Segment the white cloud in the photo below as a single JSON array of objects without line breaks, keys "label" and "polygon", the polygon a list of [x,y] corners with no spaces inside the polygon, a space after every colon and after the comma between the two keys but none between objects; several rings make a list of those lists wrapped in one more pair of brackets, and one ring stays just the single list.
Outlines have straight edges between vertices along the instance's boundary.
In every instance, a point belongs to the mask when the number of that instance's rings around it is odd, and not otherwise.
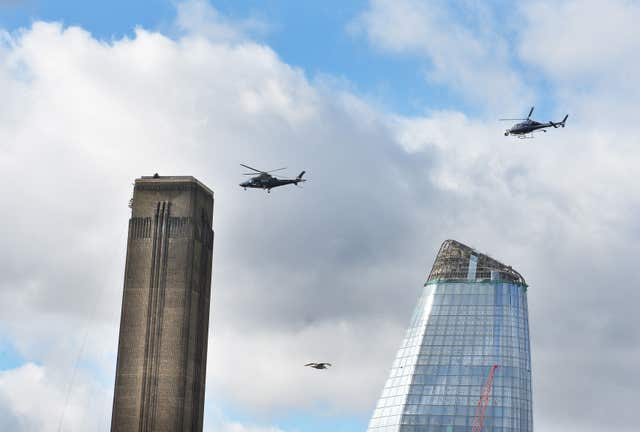
[{"label": "white cloud", "polygon": [[230,422],[222,425],[223,427],[215,429],[215,431],[226,432],[282,432],[282,430],[278,428],[272,427],[265,427],[249,425],[249,426],[236,422]]},{"label": "white cloud", "polygon": [[565,85],[575,81],[583,85],[587,82],[605,80],[614,84],[616,80],[623,78],[627,81],[636,78],[640,64],[635,54],[640,50],[640,41],[637,30],[637,23],[640,18],[640,7],[637,3],[621,0],[609,1],[605,3],[595,0],[577,1],[570,0],[553,2],[539,1],[520,7],[526,21],[520,36],[519,54],[524,60],[540,67],[555,80]]},{"label": "white cloud", "polygon": [[47,367],[28,363],[16,369],[0,371],[0,413],[0,429],[7,431],[19,431],[50,432],[62,430],[103,430],[106,417],[111,414],[105,409],[110,401],[109,392],[86,383],[91,381],[85,376],[83,380],[79,380],[69,393],[69,386],[58,380]]},{"label": "white cloud", "polygon": [[[532,99],[533,95],[511,64],[511,48],[508,39],[494,31],[496,23],[490,9],[477,3],[466,3],[462,9],[442,1],[392,0],[371,0],[367,9],[349,26],[355,34],[363,33],[374,46],[385,52],[422,57],[428,64],[427,77],[434,82],[446,85],[475,103],[496,107]],[[473,26],[463,20],[464,14],[460,11],[468,9]]]},{"label": "white cloud", "polygon": [[286,432],[277,427],[252,424],[247,424],[242,422],[234,421],[227,419],[221,410],[214,407],[207,412],[204,428],[203,428],[205,432]]},{"label": "white cloud", "polygon": [[[86,330],[90,338],[83,360],[101,368],[95,377],[86,377],[92,385],[111,389],[115,357],[131,180],[143,174],[194,174],[216,190],[216,235],[212,345],[209,392],[223,393],[248,408],[299,405],[300,399],[277,389],[275,377],[288,377],[284,388],[295,388],[294,378],[310,371],[300,366],[315,354],[310,340],[303,346],[308,350],[288,357],[284,348],[303,342],[299,334],[308,334],[335,348],[330,361],[339,360],[334,376],[353,376],[370,388],[366,395],[355,393],[346,380],[334,381],[338,387],[318,386],[308,404],[335,396],[328,406],[346,405],[351,412],[362,409],[378,396],[373,383],[384,381],[383,373],[370,380],[374,363],[388,369],[380,354],[395,346],[399,333],[371,347],[364,343],[364,324],[335,324],[349,317],[366,317],[394,293],[381,293],[397,278],[421,279],[424,268],[407,264],[410,251],[399,248],[409,232],[397,222],[412,216],[403,214],[403,202],[414,195],[399,184],[400,163],[408,157],[394,142],[382,116],[351,96],[312,87],[302,72],[281,62],[269,47],[249,42],[226,44],[191,34],[175,41],[139,28],[135,37],[102,44],[80,28],[37,22],[30,29],[14,34],[1,50],[0,79],[5,108],[14,118],[0,120],[1,147],[0,170],[17,184],[5,194],[1,209],[6,222],[1,229],[9,253],[2,261],[3,280],[0,284],[0,308],[4,329],[23,356],[62,371],[76,360],[77,348]],[[311,179],[305,190],[278,190],[268,196],[239,189],[240,161],[267,168],[286,163],[294,171],[306,169]],[[257,362],[270,362],[268,348],[271,338],[283,349],[277,363],[280,372],[254,393],[242,386],[253,365],[241,361],[248,350]],[[232,366],[228,359],[238,360],[247,372],[232,374],[213,365]],[[413,294],[392,308],[401,318],[414,300]],[[401,328],[383,318],[375,326],[382,328]],[[432,195],[429,183],[422,183],[423,200]],[[389,223],[392,229],[378,230],[379,223]],[[398,285],[415,293],[410,282]],[[334,340],[335,328],[342,329],[339,340]],[[349,361],[354,353],[363,363]],[[350,268],[359,269],[356,281]]]},{"label": "white cloud", "polygon": [[640,93],[636,78],[640,73],[640,63],[636,54],[640,49],[640,39],[636,25],[640,17],[640,6],[635,2],[620,0],[605,2],[587,0],[554,2],[538,1],[519,9],[524,23],[518,36],[518,53],[521,59],[548,80],[548,85],[557,95],[559,104],[571,113],[572,118],[597,126],[601,129],[615,129],[619,136],[613,136],[609,145],[624,144],[627,140],[621,136],[636,134],[636,108],[640,100]]},{"label": "white cloud", "polygon": [[[233,388],[232,401],[258,408],[263,415],[269,412],[297,409],[315,410],[320,403],[327,403],[329,414],[336,415],[342,412],[365,412],[369,409],[381,390],[385,377],[376,373],[378,364],[385,365],[390,359],[384,354],[396,350],[404,329],[400,326],[393,326],[385,320],[381,322],[350,320],[346,318],[339,320],[325,320],[291,329],[285,328],[277,332],[252,328],[243,329],[233,328],[220,324],[210,341],[215,365],[208,376],[210,386],[229,390]],[[305,367],[306,362],[330,361],[333,366],[328,370],[321,371]],[[372,344],[371,329],[375,329],[376,344]]]},{"label": "white cloud", "polygon": [[201,37],[207,37],[209,40],[221,42],[232,42],[245,41],[249,39],[251,35],[264,34],[269,29],[266,23],[255,18],[251,19],[233,20],[228,17],[221,14],[206,0],[191,0],[177,3],[177,11],[176,26],[178,30],[192,34],[196,34]]}]

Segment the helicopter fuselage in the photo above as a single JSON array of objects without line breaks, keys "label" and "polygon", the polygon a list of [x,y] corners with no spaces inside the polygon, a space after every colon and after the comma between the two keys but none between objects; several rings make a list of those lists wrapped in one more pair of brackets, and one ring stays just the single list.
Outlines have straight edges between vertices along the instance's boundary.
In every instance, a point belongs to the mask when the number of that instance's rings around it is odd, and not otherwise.
[{"label": "helicopter fuselage", "polygon": [[307,181],[302,178],[302,174],[298,177],[294,179],[279,179],[266,173],[262,173],[238,185],[244,188],[254,188],[265,189],[268,191],[273,188],[290,184],[298,185],[298,183]]},{"label": "helicopter fuselage", "polygon": [[[522,119],[523,121],[506,130],[504,136],[515,135],[520,138],[529,137],[527,135],[538,130],[547,131],[544,129],[551,127],[555,128],[562,127],[564,129],[568,114],[559,122],[555,122],[551,121],[544,123],[529,119],[533,111],[534,107],[532,107],[526,119]],[[514,119],[500,119],[503,120],[516,120]]]},{"label": "helicopter fuselage", "polygon": [[517,135],[526,134],[542,129],[553,126],[552,122],[546,123],[542,123],[532,120],[528,120],[521,123],[516,124],[511,128],[505,131],[505,136],[512,135]]}]

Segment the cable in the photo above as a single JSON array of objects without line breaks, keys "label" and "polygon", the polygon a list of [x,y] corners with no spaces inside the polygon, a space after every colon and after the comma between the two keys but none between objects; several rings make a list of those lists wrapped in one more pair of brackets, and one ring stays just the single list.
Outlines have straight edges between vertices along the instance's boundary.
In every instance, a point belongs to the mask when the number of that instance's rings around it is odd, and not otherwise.
[{"label": "cable", "polygon": [[[67,391],[64,404],[59,423],[58,432],[62,432],[63,423],[65,414],[69,399],[71,394],[77,371],[87,340],[89,332],[88,327],[85,332],[83,340],[77,355],[70,382]],[[94,311],[95,313],[95,306]]]}]

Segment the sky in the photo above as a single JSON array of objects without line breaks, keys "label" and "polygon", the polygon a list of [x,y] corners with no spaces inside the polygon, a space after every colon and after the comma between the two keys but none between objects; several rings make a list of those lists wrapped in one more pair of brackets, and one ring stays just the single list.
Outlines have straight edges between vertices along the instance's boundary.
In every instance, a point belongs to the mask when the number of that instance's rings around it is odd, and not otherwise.
[{"label": "sky", "polygon": [[[633,1],[460,2],[399,0],[301,2],[287,1],[183,1],[107,2],[0,0],[0,169],[5,188],[0,206],[0,431],[92,431],[109,429],[132,181],[143,175],[194,175],[215,191],[213,284],[204,431],[257,432],[364,431],[441,241],[452,237],[516,268],[527,279],[531,338],[535,430],[548,432],[636,431],[640,355],[640,328],[637,259],[640,254],[640,189],[635,170],[640,160],[636,122],[640,5]],[[287,166],[289,175],[307,170],[305,188],[277,188],[270,194],[240,189],[241,163],[268,169]],[[568,112],[567,127],[524,141],[505,136],[498,118],[524,115],[532,104],[536,120],[559,120]],[[314,371],[299,366],[316,358],[333,362],[330,371]]]}]

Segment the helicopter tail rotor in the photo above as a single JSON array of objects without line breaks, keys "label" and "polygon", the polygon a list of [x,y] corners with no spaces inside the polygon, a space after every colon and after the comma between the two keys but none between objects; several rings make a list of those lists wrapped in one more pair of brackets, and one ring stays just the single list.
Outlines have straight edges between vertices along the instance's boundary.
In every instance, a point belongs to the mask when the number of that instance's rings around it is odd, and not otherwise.
[{"label": "helicopter tail rotor", "polygon": [[563,119],[563,120],[557,123],[551,121],[548,123],[554,127],[554,128],[558,128],[560,126],[564,128],[565,127],[565,123],[568,117],[568,113]]},{"label": "helicopter tail rotor", "polygon": [[295,179],[294,181],[294,185],[298,186],[298,183],[301,183],[306,181],[307,180],[302,178],[304,175],[306,171],[302,171]]}]

